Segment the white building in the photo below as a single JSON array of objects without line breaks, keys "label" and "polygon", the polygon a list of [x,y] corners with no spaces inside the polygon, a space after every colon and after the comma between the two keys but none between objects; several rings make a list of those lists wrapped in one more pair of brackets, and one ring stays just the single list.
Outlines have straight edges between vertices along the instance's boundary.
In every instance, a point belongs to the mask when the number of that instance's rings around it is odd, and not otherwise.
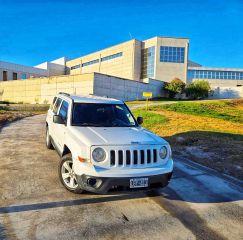
[{"label": "white building", "polygon": [[65,73],[65,67],[66,59],[67,58],[63,57],[56,60],[49,62],[45,62],[34,67],[27,66],[8,62],[2,61],[0,61],[0,81],[18,80],[23,79],[44,77],[60,75],[64,75]]},{"label": "white building", "polygon": [[34,67],[31,67],[18,64],[1,61],[0,62],[0,81],[16,80],[21,79],[27,79],[31,77],[39,77],[48,76],[48,72],[47,70]]}]

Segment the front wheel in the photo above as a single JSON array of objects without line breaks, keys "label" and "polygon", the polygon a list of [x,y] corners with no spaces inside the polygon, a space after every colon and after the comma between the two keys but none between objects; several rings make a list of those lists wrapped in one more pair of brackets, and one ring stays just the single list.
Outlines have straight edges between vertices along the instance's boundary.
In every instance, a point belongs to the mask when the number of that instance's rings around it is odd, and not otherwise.
[{"label": "front wheel", "polygon": [[71,192],[76,193],[82,193],[83,191],[79,186],[77,182],[76,176],[73,169],[73,162],[71,154],[68,154],[63,157],[62,158],[59,165],[58,172],[60,180],[64,187]]},{"label": "front wheel", "polygon": [[46,145],[47,149],[53,149],[53,146],[51,142],[51,138],[49,133],[49,129],[47,125],[46,130]]}]

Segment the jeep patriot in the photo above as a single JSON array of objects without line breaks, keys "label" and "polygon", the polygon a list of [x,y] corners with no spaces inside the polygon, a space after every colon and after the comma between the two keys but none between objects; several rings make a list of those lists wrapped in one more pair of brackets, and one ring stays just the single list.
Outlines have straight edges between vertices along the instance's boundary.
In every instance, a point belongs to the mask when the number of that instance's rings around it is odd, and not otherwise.
[{"label": "jeep patriot", "polygon": [[70,95],[66,93],[60,93],[54,97],[46,118],[46,145],[48,149],[55,148],[61,158],[58,169],[59,177],[61,182],[65,188],[74,193],[80,193],[85,190],[96,193],[105,193],[111,189],[120,187],[134,189],[136,188],[165,187],[170,180],[173,169],[173,163],[170,145],[165,140],[140,126],[143,121],[142,117],[135,118],[124,102],[118,100],[94,96],[85,97]]}]

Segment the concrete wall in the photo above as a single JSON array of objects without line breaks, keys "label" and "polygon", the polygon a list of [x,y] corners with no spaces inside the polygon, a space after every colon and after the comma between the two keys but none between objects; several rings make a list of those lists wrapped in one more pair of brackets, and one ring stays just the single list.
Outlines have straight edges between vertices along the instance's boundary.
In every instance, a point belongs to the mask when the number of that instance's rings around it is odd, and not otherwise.
[{"label": "concrete wall", "polygon": [[[142,55],[141,54],[140,41],[134,40],[128,41],[103,50],[94,53],[66,62],[66,66],[69,70],[70,74],[78,74],[96,72],[110,75],[128,79],[139,80],[140,78],[140,71],[141,67],[140,66],[141,58],[138,57]],[[122,56],[112,59],[105,61],[101,61],[101,58],[108,56],[122,52]],[[100,61],[94,64],[82,67],[82,63],[83,64],[97,59]],[[76,69],[71,70],[71,67],[75,66],[80,64],[80,67]],[[135,55],[137,60],[135,64]],[[137,69],[134,71],[135,65]]]},{"label": "concrete wall", "polygon": [[149,79],[149,83],[144,83],[136,81],[123,79],[106,75],[96,74],[95,73],[94,82],[94,95],[102,96],[106,96],[112,98],[119,99],[124,101],[133,100],[137,100],[144,99],[143,96],[143,92],[151,92],[153,93],[153,97],[161,97],[162,95],[162,90],[163,82],[157,80]]},{"label": "concrete wall", "polygon": [[[239,86],[243,86],[243,80],[227,80],[217,79],[219,80],[211,79],[206,79],[210,84],[213,87],[237,87],[237,85]],[[192,80],[195,81],[195,79]]]},{"label": "concrete wall", "polygon": [[188,84],[193,82],[202,80],[207,81],[209,82],[212,87],[232,87],[243,86],[243,80],[230,80],[216,79],[212,79],[196,78],[191,78],[193,79],[189,79],[191,80],[187,82]]},{"label": "concrete wall", "polygon": [[19,80],[0,83],[0,101],[6,101],[20,103],[18,102],[29,103],[50,103],[55,95],[59,92],[65,92],[80,95],[88,95],[92,94],[100,96],[106,96],[123,100],[130,100],[143,99],[142,94],[145,91],[149,91],[153,92],[153,96],[156,97],[161,96],[163,82],[155,80],[150,80],[149,83],[142,83],[137,81],[124,79],[92,72],[91,74],[67,75],[55,77],[32,79],[24,81]]},{"label": "concrete wall", "polygon": [[86,95],[93,94],[93,84],[94,74],[81,74],[83,75],[63,76],[53,77],[47,78],[29,79],[25,81],[20,80],[5,82],[0,82],[0,100],[3,101],[17,102],[32,103],[50,103],[54,95],[61,91],[66,92],[74,94],[82,95]]},{"label": "concrete wall", "polygon": [[[178,78],[185,82],[187,81],[187,74],[188,54],[189,39],[177,38],[168,38],[156,37],[157,44],[156,47],[156,51],[155,58],[156,56],[155,63],[156,63],[155,70],[155,79],[161,80],[164,81],[169,82],[175,78]],[[163,62],[160,62],[160,46],[185,47],[185,58],[184,63]]]},{"label": "concrete wall", "polygon": [[228,99],[239,98],[243,98],[243,87],[224,87],[220,86],[222,87],[212,87],[213,91],[213,95],[212,95],[208,98],[213,99]]}]

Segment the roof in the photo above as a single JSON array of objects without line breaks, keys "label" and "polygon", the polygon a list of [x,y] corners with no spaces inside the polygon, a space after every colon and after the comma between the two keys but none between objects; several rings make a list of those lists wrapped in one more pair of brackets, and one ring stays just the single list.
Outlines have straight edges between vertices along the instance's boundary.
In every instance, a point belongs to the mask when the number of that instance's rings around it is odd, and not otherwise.
[{"label": "roof", "polygon": [[104,97],[97,96],[93,95],[85,96],[80,96],[63,93],[59,93],[58,95],[65,98],[70,99],[70,98],[76,103],[96,103],[113,104],[123,104],[123,101],[115,99]]},{"label": "roof", "polygon": [[188,66],[188,70],[201,70],[216,71],[232,71],[239,72],[243,72],[243,69],[237,68],[223,68],[207,67],[196,67]]},{"label": "roof", "polygon": [[44,76],[47,76],[48,74],[47,70],[35,67],[28,66],[14,63],[3,61],[0,60],[0,68],[4,68],[3,69],[16,71],[23,72],[31,74],[36,74]]},{"label": "roof", "polygon": [[202,65],[193,61],[189,60],[188,61],[188,67],[202,67]]},{"label": "roof", "polygon": [[182,37],[178,37],[166,36],[155,36],[161,38],[166,38],[179,39],[185,39],[189,40],[189,38]]}]

